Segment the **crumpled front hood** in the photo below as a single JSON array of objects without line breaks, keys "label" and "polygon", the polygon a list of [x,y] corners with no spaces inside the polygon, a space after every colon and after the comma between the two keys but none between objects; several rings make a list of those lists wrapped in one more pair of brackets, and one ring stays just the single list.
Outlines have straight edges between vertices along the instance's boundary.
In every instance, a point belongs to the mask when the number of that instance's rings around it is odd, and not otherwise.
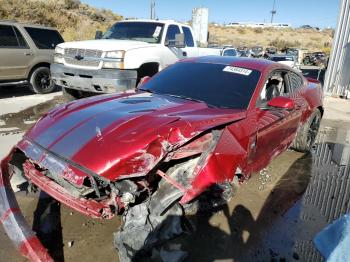
[{"label": "crumpled front hood", "polygon": [[59,44],[59,47],[64,48],[69,48],[90,49],[94,50],[97,49],[103,51],[108,51],[123,50],[127,51],[136,48],[149,47],[153,45],[146,42],[129,40],[102,39],[99,40],[89,40],[83,41],[67,42]]},{"label": "crumpled front hood", "polygon": [[50,112],[37,123],[25,136],[53,153],[80,165],[106,178],[113,180],[127,176],[138,176],[148,172],[169,152],[185,143],[202,132],[216,126],[241,119],[245,117],[245,110],[220,109],[208,108],[206,104],[165,96],[146,93],[132,93],[128,94],[100,96],[76,101],[59,107]]}]

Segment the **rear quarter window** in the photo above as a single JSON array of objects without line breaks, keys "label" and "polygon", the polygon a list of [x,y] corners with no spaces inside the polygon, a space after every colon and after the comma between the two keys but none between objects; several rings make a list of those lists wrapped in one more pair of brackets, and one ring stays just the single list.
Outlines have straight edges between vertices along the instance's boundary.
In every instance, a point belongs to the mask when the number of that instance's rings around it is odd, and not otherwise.
[{"label": "rear quarter window", "polygon": [[61,35],[55,30],[46,29],[30,27],[25,27],[25,29],[28,33],[32,39],[38,49],[55,49],[56,45],[60,43],[65,42],[64,41]]},{"label": "rear quarter window", "polygon": [[300,89],[303,85],[304,82],[302,78],[298,75],[292,72],[290,72],[289,75],[291,90],[292,91],[294,91]]},{"label": "rear quarter window", "polygon": [[8,25],[0,25],[0,48],[19,48],[20,46],[18,41],[14,30],[12,26]]}]

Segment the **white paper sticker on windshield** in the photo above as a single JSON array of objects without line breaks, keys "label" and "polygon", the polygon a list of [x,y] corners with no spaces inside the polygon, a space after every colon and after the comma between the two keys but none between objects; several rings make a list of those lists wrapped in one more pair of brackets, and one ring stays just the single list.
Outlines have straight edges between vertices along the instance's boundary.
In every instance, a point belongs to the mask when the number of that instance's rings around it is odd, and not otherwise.
[{"label": "white paper sticker on windshield", "polygon": [[252,70],[247,69],[243,68],[230,66],[226,66],[223,70],[225,72],[235,73],[247,76],[251,74]]},{"label": "white paper sticker on windshield", "polygon": [[154,33],[153,34],[153,38],[158,38],[160,34],[162,27],[161,26],[157,26]]}]

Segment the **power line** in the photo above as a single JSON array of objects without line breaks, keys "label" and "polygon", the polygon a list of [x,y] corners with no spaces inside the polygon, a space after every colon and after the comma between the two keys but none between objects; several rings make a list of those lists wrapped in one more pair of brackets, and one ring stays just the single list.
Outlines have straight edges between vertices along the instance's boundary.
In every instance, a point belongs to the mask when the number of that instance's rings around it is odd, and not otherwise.
[{"label": "power line", "polygon": [[275,5],[275,0],[273,2],[273,8],[271,12],[271,25],[273,23],[273,19],[275,14],[276,14]]},{"label": "power line", "polygon": [[150,13],[150,19],[154,19],[156,18],[155,7],[155,0],[151,0],[151,4],[150,8],[151,6]]}]

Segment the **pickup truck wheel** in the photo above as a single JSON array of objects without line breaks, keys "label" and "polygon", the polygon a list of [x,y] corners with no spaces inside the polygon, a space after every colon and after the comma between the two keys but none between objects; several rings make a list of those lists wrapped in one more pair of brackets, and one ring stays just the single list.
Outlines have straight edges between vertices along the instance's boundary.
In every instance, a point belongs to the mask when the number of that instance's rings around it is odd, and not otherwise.
[{"label": "pickup truck wheel", "polygon": [[291,148],[297,151],[304,152],[306,152],[310,151],[315,141],[319,129],[322,116],[322,115],[319,109],[316,109],[310,116],[303,126],[300,127],[293,142],[291,146]]},{"label": "pickup truck wheel", "polygon": [[34,69],[29,78],[29,86],[31,90],[35,93],[40,94],[45,94],[50,93],[54,90],[55,86],[52,80],[51,79],[50,69],[47,67],[39,67],[35,69]]}]

